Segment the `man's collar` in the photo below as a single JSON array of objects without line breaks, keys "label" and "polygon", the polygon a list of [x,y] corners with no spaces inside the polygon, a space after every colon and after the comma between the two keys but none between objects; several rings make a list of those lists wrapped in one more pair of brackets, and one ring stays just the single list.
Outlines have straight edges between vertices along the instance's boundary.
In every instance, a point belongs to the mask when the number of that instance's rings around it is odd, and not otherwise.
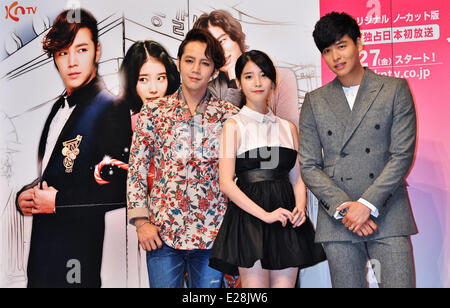
[{"label": "man's collar", "polygon": [[[196,111],[197,115],[199,113],[203,113],[204,109],[205,110],[209,103],[212,97],[212,95],[211,93],[207,88],[206,91],[205,95],[197,106]],[[181,85],[177,92],[177,97],[178,101],[184,103],[182,104],[187,106],[187,103],[183,93]]]},{"label": "man's collar", "polygon": [[72,107],[79,104],[83,104],[92,100],[104,87],[102,80],[96,76],[86,85],[76,90],[68,97],[66,91],[63,96],[67,99],[69,106]]},{"label": "man's collar", "polygon": [[[364,73],[363,78],[360,83],[359,85],[354,85],[357,86],[361,86],[363,84],[364,80],[368,78],[369,74],[370,75],[374,73],[367,67],[363,67],[364,69]],[[344,86],[341,82],[338,77],[334,77],[336,78],[331,82],[334,83],[336,87],[340,87],[344,88]]]}]

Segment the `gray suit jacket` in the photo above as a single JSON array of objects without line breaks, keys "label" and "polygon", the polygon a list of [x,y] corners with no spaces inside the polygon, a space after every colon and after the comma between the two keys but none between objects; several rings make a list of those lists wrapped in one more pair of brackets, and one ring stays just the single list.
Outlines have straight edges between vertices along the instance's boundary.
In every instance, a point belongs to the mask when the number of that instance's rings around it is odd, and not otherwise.
[{"label": "gray suit jacket", "polygon": [[[316,238],[316,242],[343,241],[351,241],[355,242],[395,236],[409,235],[417,233],[406,190],[405,178],[412,165],[416,142],[416,116],[414,102],[406,80],[380,76],[367,68],[353,108],[350,108],[340,82],[337,78],[321,88],[307,94],[300,114],[300,161],[303,180],[319,201],[319,208]],[[379,227],[379,232],[363,239],[346,229],[342,222],[333,217],[338,206],[349,201],[356,201],[360,198],[367,200],[377,208],[380,214],[378,218],[371,217]]]}]

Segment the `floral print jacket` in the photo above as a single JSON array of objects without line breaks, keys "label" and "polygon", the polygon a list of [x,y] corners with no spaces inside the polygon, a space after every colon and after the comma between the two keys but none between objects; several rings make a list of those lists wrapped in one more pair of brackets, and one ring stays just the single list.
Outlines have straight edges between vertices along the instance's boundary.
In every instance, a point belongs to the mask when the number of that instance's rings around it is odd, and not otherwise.
[{"label": "floral print jacket", "polygon": [[[180,89],[170,96],[155,100],[143,106],[134,133],[130,156],[127,186],[128,218],[132,224],[136,218],[148,218],[152,224],[160,228],[159,236],[170,247],[182,250],[211,249],[220,227],[227,207],[227,199],[219,190],[219,170],[218,163],[221,132],[224,122],[240,110],[227,101],[214,98],[209,92],[198,106],[195,115],[191,114]],[[147,178],[150,162],[154,158],[155,172],[154,184],[148,197],[147,193]]]}]

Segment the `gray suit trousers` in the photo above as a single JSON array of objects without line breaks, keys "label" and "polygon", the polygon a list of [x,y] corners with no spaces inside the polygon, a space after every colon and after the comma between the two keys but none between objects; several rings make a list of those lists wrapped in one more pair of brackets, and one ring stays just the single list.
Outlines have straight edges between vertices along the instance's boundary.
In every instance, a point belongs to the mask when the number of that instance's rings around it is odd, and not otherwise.
[{"label": "gray suit trousers", "polygon": [[368,284],[366,267],[369,260],[376,277],[379,288],[415,288],[415,278],[412,251],[412,247],[409,236],[401,236],[355,243],[349,242],[329,242],[323,243],[329,264],[333,288],[367,288]]}]

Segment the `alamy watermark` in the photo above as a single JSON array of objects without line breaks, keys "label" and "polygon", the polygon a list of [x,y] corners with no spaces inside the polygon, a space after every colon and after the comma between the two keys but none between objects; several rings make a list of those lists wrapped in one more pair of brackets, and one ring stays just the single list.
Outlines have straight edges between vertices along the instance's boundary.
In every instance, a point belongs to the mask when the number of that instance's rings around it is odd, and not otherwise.
[{"label": "alamy watermark", "polygon": [[381,282],[381,264],[379,260],[375,259],[370,259],[368,265],[367,278],[367,282],[370,284],[378,283],[379,285]]},{"label": "alamy watermark", "polygon": [[68,9],[67,15],[67,19],[68,23],[81,23],[81,2],[77,0],[68,0],[66,6],[67,11]]},{"label": "alamy watermark", "polygon": [[81,262],[76,259],[72,259],[67,262],[66,266],[69,270],[66,276],[66,280],[68,284],[81,284]]}]

